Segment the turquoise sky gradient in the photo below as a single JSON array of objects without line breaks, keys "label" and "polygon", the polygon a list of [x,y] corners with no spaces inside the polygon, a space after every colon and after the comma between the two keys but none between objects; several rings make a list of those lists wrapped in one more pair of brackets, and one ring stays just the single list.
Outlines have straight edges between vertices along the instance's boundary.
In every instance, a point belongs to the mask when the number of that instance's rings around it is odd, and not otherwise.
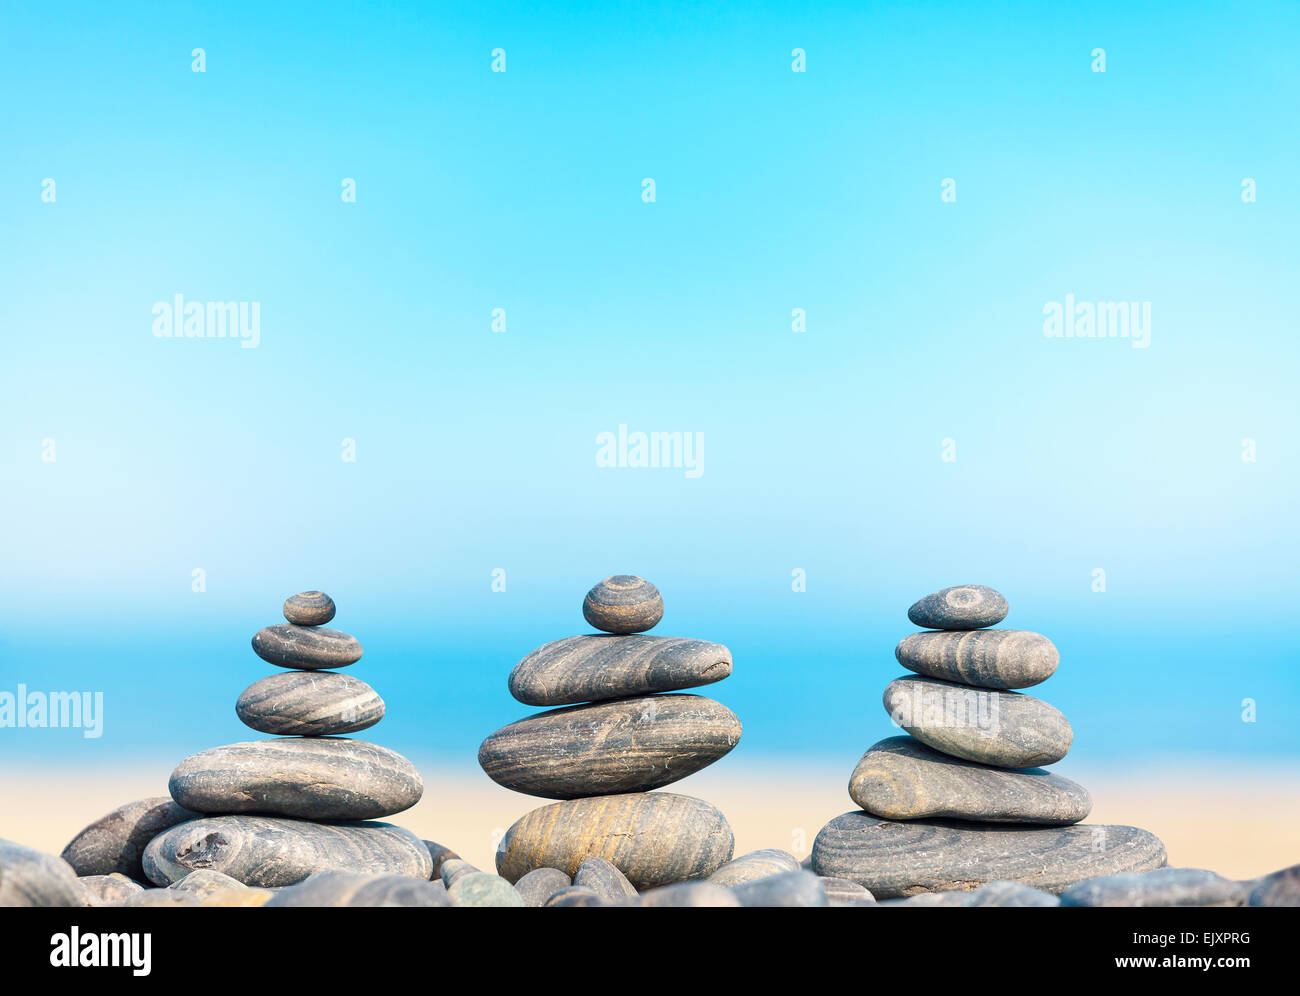
[{"label": "turquoise sky gradient", "polygon": [[[581,595],[608,573],[639,572],[660,586],[668,610],[658,632],[724,641],[737,660],[733,677],[710,690],[746,723],[738,756],[857,755],[892,730],[880,702],[912,600],[948,583],[988,582],[1010,598],[1009,625],[1046,632],[1063,652],[1059,674],[1036,692],[1070,716],[1078,759],[1176,752],[1259,758],[1300,757],[1300,653],[1293,638],[1299,483],[1300,253],[1300,9],[1293,4],[949,4],[787,6],[345,5],[6,5],[0,16],[0,254],[4,355],[0,377],[0,687],[103,690],[106,732],[0,730],[0,754],[57,758],[170,757],[252,735],[233,716],[239,690],[270,671],[247,644],[294,590],[326,588],[367,653],[349,672],[375,685],[390,706],[371,738],[411,754],[471,761],[483,735],[530,712],[507,695],[507,671],[538,643],[583,631]],[[1044,338],[1043,305],[1065,299],[1151,302],[1152,344]],[[180,293],[191,301],[259,301],[261,343],[154,338],[151,307]],[[597,467],[596,435],[619,428],[704,434],[704,474]],[[807,73],[790,72],[792,49],[807,51]],[[192,48],[206,49],[206,73],[190,72]],[[342,178],[356,179],[357,203],[340,200]],[[492,49],[506,49],[507,72],[490,72]],[[791,309],[806,309],[807,332],[791,332]],[[1240,721],[1244,698],[1257,701],[1257,723]],[[207,592],[191,592],[192,569],[207,571]]]}]

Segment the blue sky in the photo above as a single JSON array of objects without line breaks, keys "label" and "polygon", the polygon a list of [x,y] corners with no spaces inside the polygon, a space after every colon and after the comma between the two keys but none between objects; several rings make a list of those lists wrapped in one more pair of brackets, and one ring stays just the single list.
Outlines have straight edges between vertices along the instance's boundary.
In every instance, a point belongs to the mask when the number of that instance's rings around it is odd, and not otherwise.
[{"label": "blue sky", "polygon": [[[529,711],[507,697],[505,674],[534,645],[583,630],[581,595],[607,573],[643,573],[665,593],[661,632],[725,641],[737,658],[734,677],[711,690],[747,724],[737,756],[844,755],[892,732],[879,701],[912,600],[947,583],[988,582],[1010,598],[1010,625],[1046,632],[1063,650],[1059,674],[1037,691],[1075,722],[1074,758],[1175,753],[1295,758],[1300,685],[1292,640],[1300,420],[1296,404],[1300,15],[1294,5],[1018,5],[625,5],[614,11],[557,5],[228,5],[7,5],[0,17],[0,271],[6,280],[0,433],[0,685],[104,691],[105,737],[86,743],[73,731],[24,731],[24,753],[133,759],[243,739],[233,699],[267,670],[247,645],[293,590],[325,587],[367,654],[350,672],[374,684],[390,705],[373,738],[415,755],[471,760],[481,737]],[[151,307],[180,293],[188,300],[259,302],[261,343],[153,337]],[[1151,302],[1152,341],[1046,339],[1043,306],[1066,298]],[[596,435],[618,428],[702,434],[704,474],[596,466]],[[1257,723],[1240,722],[1242,699],[1257,700]],[[506,569],[507,591],[491,592],[492,569]]]}]

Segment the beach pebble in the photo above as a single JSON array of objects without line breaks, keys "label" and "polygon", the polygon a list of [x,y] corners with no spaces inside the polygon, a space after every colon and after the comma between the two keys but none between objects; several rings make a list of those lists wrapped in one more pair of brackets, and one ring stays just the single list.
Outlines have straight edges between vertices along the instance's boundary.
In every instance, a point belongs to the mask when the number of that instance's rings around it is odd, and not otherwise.
[{"label": "beach pebble", "polygon": [[983,585],[963,585],[942,589],[919,600],[908,610],[908,618],[915,625],[934,630],[972,630],[995,625],[1005,619],[1009,609],[1007,601],[998,591]]},{"label": "beach pebble", "polygon": [[584,798],[551,804],[531,811],[509,828],[499,845],[496,858],[498,872],[512,882],[538,867],[555,867],[573,876],[584,859],[595,856],[606,858],[621,871],[638,890],[690,879],[707,877],[731,859],[734,841],[731,829],[722,813],[707,803],[691,797],[663,792],[654,792]]},{"label": "beach pebble", "polygon": [[198,818],[201,814],[182,807],[168,796],[147,798],[123,805],[97,820],[78,833],[62,852],[62,856],[80,876],[105,875],[119,873],[140,882],[145,878],[141,860],[144,849],[151,839],[163,831],[188,820]]},{"label": "beach pebble", "polygon": [[205,896],[201,900],[200,905],[204,907],[234,908],[243,907],[262,907],[268,905],[269,901],[277,895],[278,891],[241,887],[236,889],[218,890]]},{"label": "beach pebble", "polygon": [[653,584],[639,577],[627,575],[615,575],[607,578],[593,587],[583,601],[583,613],[585,620],[595,628],[611,634],[632,634],[649,630],[661,620],[663,613],[662,597]]},{"label": "beach pebble", "polygon": [[381,697],[366,683],[348,675],[330,671],[294,671],[272,674],[252,684],[241,693],[236,704],[236,712],[243,724],[261,732],[285,736],[329,736],[356,732],[375,725],[384,715],[385,705]]},{"label": "beach pebble", "polygon": [[749,881],[733,886],[731,890],[743,907],[823,907],[828,905],[827,897],[819,877],[813,872],[802,870],[790,871]]},{"label": "beach pebble", "polygon": [[550,897],[573,884],[571,878],[560,869],[545,867],[536,869],[522,876],[514,885],[524,900],[525,907],[542,907]]},{"label": "beach pebble", "polygon": [[207,814],[230,813],[259,813],[320,820],[362,820],[399,813],[417,803],[423,792],[423,780],[413,765],[401,755],[377,745],[351,739],[287,738],[233,744],[206,750],[182,760],[171,775],[168,788],[178,804]]},{"label": "beach pebble", "polygon": [[329,622],[334,618],[336,610],[334,601],[322,591],[315,590],[298,593],[285,600],[283,607],[283,614],[288,623],[301,626],[311,627],[320,626]]},{"label": "beach pebble", "polygon": [[479,869],[466,860],[458,858],[447,858],[441,865],[440,877],[443,884],[448,890],[459,879],[471,874],[480,873]]},{"label": "beach pebble", "polygon": [[461,907],[523,907],[525,903],[523,898],[513,885],[500,876],[489,873],[476,871],[458,878],[454,883],[447,888],[447,894],[453,906]]},{"label": "beach pebble", "polygon": [[883,698],[885,708],[893,720],[916,739],[950,756],[1005,768],[1035,767],[1052,764],[1064,757],[1072,744],[1072,728],[1061,712],[1042,700],[1017,692],[982,689],[929,678],[907,676],[896,679],[886,687]]},{"label": "beach pebble", "polygon": [[590,888],[578,886],[570,886],[556,892],[543,903],[544,907],[600,907],[606,905],[596,893]]},{"label": "beach pebble", "polygon": [[597,894],[604,902],[617,903],[637,895],[637,890],[617,867],[604,858],[593,857],[581,862],[574,876],[572,884],[580,887],[589,888]]},{"label": "beach pebble", "polygon": [[1097,877],[1076,883],[1061,893],[1060,905],[1075,907],[1120,907],[1241,906],[1246,904],[1252,883],[1232,880],[1211,871],[1189,868],[1165,867],[1139,873],[1127,873]]},{"label": "beach pebble", "polygon": [[954,758],[933,749],[906,735],[880,741],[865,753],[852,774],[849,785],[849,796],[869,813],[882,818],[901,820],[941,817],[979,821],[1061,825],[1080,822],[1091,810],[1091,797],[1080,784],[1037,768],[1018,770],[996,769]]},{"label": "beach pebble", "polygon": [[299,883],[280,890],[265,904],[269,907],[444,907],[451,905],[443,884],[411,876],[394,874],[382,875],[332,872],[324,872],[311,875]]},{"label": "beach pebble", "polygon": [[778,849],[762,849],[741,855],[720,868],[707,879],[714,884],[731,887],[759,879],[801,869],[801,864],[795,856],[786,851]]},{"label": "beach pebble", "polygon": [[1062,905],[1061,898],[1051,893],[1016,882],[1004,881],[994,881],[965,894],[966,898],[962,905],[966,907],[1054,907]]},{"label": "beach pebble", "polygon": [[1295,865],[1262,877],[1252,883],[1247,905],[1254,907],[1300,907],[1300,865]]},{"label": "beach pebble", "polygon": [[972,889],[989,882],[1009,879],[1056,895],[1077,881],[1101,875],[1163,867],[1166,859],[1164,846],[1152,833],[1133,827],[1113,825],[1080,825],[1052,828],[989,825],[983,827],[942,822],[895,822],[857,811],[838,816],[820,830],[812,848],[812,865],[819,875],[844,878],[863,884],[878,899],[954,889]]},{"label": "beach pebble", "polygon": [[84,907],[90,903],[90,898],[80,884],[75,871],[68,862],[63,859],[5,839],[0,839],[0,907]]},{"label": "beach pebble", "polygon": [[548,643],[529,654],[515,666],[509,677],[509,691],[518,701],[535,706],[555,706],[607,700],[691,688],[716,682],[729,676],[733,667],[730,651],[722,645],[694,639],[643,635],[593,635],[569,637]]},{"label": "beach pebble", "polygon": [[711,764],[729,752],[739,741],[743,727],[734,713],[720,703],[699,695],[674,694],[642,696],[551,710],[514,722],[484,739],[477,756],[484,771],[499,784],[514,791],[557,799],[647,791],[670,784]]},{"label": "beach pebble", "polygon": [[129,895],[141,891],[144,887],[138,882],[117,872],[104,875],[80,876],[78,880],[89,906],[111,906],[120,905]]},{"label": "beach pebble", "polygon": [[175,890],[168,888],[154,888],[131,894],[120,904],[122,908],[189,907],[198,907],[203,904],[204,898],[195,893]]},{"label": "beach pebble", "polygon": [[827,905],[833,907],[849,907],[875,905],[875,899],[871,892],[859,884],[846,879],[822,876],[821,881],[823,889],[827,899]]},{"label": "beach pebble", "polygon": [[212,869],[200,868],[191,872],[169,886],[173,890],[193,893],[202,899],[216,892],[245,888],[243,883],[221,872]]},{"label": "beach pebble", "polygon": [[263,628],[254,635],[252,642],[253,649],[263,660],[282,667],[300,669],[329,669],[347,666],[362,658],[362,645],[350,634],[322,627],[304,627],[291,624],[279,624]]},{"label": "beach pebble", "polygon": [[172,828],[153,839],[145,850],[144,865],[149,881],[165,886],[202,867],[221,871],[250,887],[271,888],[295,884],[315,872],[328,871],[406,875],[429,879],[432,865],[429,852],[418,837],[404,828],[377,822],[328,824],[252,815],[233,815],[197,819]]},{"label": "beach pebble", "polygon": [[1059,663],[1059,654],[1055,645],[1043,635],[1023,630],[992,629],[961,632],[926,632],[911,634],[899,642],[895,652],[898,662],[912,672],[942,680],[995,689],[1007,689],[1031,686],[1046,680],[1054,673]]},{"label": "beach pebble", "polygon": [[741,903],[732,890],[710,881],[686,881],[655,888],[642,892],[634,900],[630,900],[621,905],[644,907],[739,907]]},{"label": "beach pebble", "polygon": [[441,872],[444,862],[453,859],[459,859],[459,855],[450,849],[433,841],[423,840],[422,842],[429,851],[433,864],[431,878],[441,880]]}]

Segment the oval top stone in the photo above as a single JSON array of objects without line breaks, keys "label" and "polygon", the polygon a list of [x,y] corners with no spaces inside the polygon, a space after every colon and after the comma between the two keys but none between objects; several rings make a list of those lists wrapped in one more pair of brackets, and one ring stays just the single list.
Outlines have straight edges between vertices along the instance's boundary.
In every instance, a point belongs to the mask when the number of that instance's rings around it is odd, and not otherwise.
[{"label": "oval top stone", "polygon": [[384,716],[385,708],[382,698],[366,683],[348,675],[330,671],[293,671],[274,674],[255,682],[242,692],[236,704],[236,713],[247,726],[262,732],[286,736],[325,736],[356,732],[374,725]]},{"label": "oval top stone", "polygon": [[631,635],[593,635],[569,637],[543,645],[518,663],[509,677],[510,693],[519,701],[529,705],[552,706],[590,702],[683,689],[709,684],[726,678],[732,671],[732,656],[725,646],[700,640],[639,634]]},{"label": "oval top stone", "polygon": [[1007,601],[997,590],[981,585],[965,585],[946,588],[926,596],[912,605],[908,612],[908,618],[915,625],[934,630],[970,630],[995,625],[1005,619],[1009,609]]},{"label": "oval top stone", "polygon": [[896,659],[906,668],[921,675],[964,684],[997,689],[1021,688],[1038,684],[1053,675],[1059,663],[1059,653],[1053,643],[1043,635],[1028,631],[1008,629],[988,629],[965,631],[923,632],[906,636],[896,647]]},{"label": "oval top stone", "polygon": [[655,586],[643,578],[627,575],[615,575],[605,579],[593,587],[586,595],[583,605],[583,616],[594,628],[613,634],[625,635],[649,630],[661,620],[663,613],[662,598]]},{"label": "oval top stone", "polygon": [[335,617],[336,607],[331,597],[318,589],[294,594],[283,603],[283,615],[289,623],[302,626],[315,627],[329,622]]},{"label": "oval top stone", "polygon": [[298,669],[325,669],[343,667],[356,662],[362,655],[362,647],[355,637],[343,632],[322,627],[308,627],[289,624],[279,624],[263,628],[253,637],[252,644],[254,650],[262,659],[279,666]]}]

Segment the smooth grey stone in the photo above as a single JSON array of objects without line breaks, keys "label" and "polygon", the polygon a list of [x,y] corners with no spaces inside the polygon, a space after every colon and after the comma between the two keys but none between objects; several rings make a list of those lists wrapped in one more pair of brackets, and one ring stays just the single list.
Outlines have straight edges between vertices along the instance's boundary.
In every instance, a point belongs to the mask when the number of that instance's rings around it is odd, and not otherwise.
[{"label": "smooth grey stone", "polygon": [[200,907],[203,903],[203,897],[195,893],[164,888],[154,888],[131,894],[120,904],[124,908],[168,907]]},{"label": "smooth grey stone", "polygon": [[358,740],[323,738],[286,738],[233,744],[206,750],[182,760],[170,776],[169,791],[180,805],[205,813],[260,813],[321,820],[362,820],[395,814],[416,805],[423,793],[423,782],[417,770],[406,758],[388,749]]},{"label": "smooth grey stone", "polygon": [[849,783],[849,796],[870,814],[889,819],[953,818],[980,821],[1063,825],[1082,821],[1091,810],[1091,797],[1080,784],[1038,768],[1015,770],[992,768],[948,756],[904,735],[883,740],[867,750],[855,769]]},{"label": "smooth grey stone", "polygon": [[930,893],[923,893],[903,898],[888,899],[876,904],[882,907],[893,907],[897,906],[912,907],[963,907],[969,892],[948,891]]},{"label": "smooth grey stone", "polygon": [[283,614],[288,623],[301,626],[314,627],[328,623],[334,618],[336,610],[335,604],[331,597],[319,590],[298,593],[285,600],[283,607]]},{"label": "smooth grey stone", "polygon": [[80,876],[78,880],[89,906],[111,906],[120,905],[129,895],[142,891],[144,886],[128,877],[116,872],[104,875]]},{"label": "smooth grey stone", "polygon": [[90,898],[80,884],[74,869],[63,859],[5,839],[0,839],[0,907],[83,907],[89,904]]},{"label": "smooth grey stone", "polygon": [[965,894],[969,898],[962,904],[967,907],[1054,907],[1062,905],[1062,899],[1051,893],[1015,882],[1003,881],[994,881]]},{"label": "smooth grey stone", "polygon": [[827,905],[831,907],[851,907],[875,905],[875,899],[871,892],[859,884],[846,879],[822,876],[821,881],[827,900]]},{"label": "smooth grey stone", "polygon": [[448,858],[442,862],[440,876],[444,885],[448,890],[459,879],[469,874],[480,873],[479,869],[467,861],[459,858]]},{"label": "smooth grey stone", "polygon": [[641,893],[635,900],[630,900],[620,905],[645,907],[739,907],[741,903],[732,890],[709,881],[687,881],[654,888]]},{"label": "smooth grey stone", "polygon": [[612,862],[638,890],[708,876],[732,858],[734,836],[723,814],[706,802],[691,797],[663,792],[653,792],[585,798],[556,803],[530,811],[508,829],[495,854],[498,872],[512,882],[538,867],[555,867],[572,876],[587,857],[600,856]]},{"label": "smooth grey stone", "polygon": [[1148,831],[1121,825],[1080,825],[1046,828],[941,821],[895,822],[855,810],[837,817],[820,830],[812,849],[813,866],[819,875],[844,878],[863,884],[878,900],[953,889],[969,890],[997,880],[1014,881],[1055,894],[1084,879],[1099,875],[1164,867],[1166,857],[1163,843]]},{"label": "smooth grey stone", "polygon": [[452,905],[460,907],[524,907],[525,903],[523,898],[513,885],[500,876],[485,872],[476,871],[459,878],[447,888],[447,893]]},{"label": "smooth grey stone", "polygon": [[1009,609],[1007,601],[997,590],[981,585],[963,585],[942,589],[919,600],[910,607],[907,618],[915,625],[934,630],[972,630],[995,625],[1005,619]]},{"label": "smooth grey stone", "polygon": [[521,877],[515,884],[515,888],[523,898],[527,907],[542,907],[550,897],[573,884],[570,877],[558,869],[548,867],[535,869]]},{"label": "smooth grey stone", "polygon": [[921,675],[964,684],[997,689],[1010,689],[1035,685],[1051,677],[1059,663],[1059,653],[1051,641],[1041,634],[1014,629],[989,629],[968,631],[915,633],[904,638],[896,647],[896,658],[905,668]]},{"label": "smooth grey stone", "polygon": [[146,879],[141,860],[146,845],[158,834],[182,822],[198,818],[201,814],[180,806],[170,796],[146,798],[126,804],[97,820],[78,833],[62,852],[62,856],[80,876],[103,875],[118,873],[139,881]]},{"label": "smooth grey stone", "polygon": [[795,856],[786,851],[778,849],[762,849],[741,855],[720,868],[707,879],[714,884],[731,887],[770,876],[800,870],[802,864]]},{"label": "smooth grey stone", "polygon": [[564,799],[648,791],[675,782],[719,760],[738,743],[743,729],[738,717],[722,704],[700,695],[667,694],[635,697],[550,710],[510,724],[487,737],[478,750],[479,764],[495,782],[512,790],[546,798]]},{"label": "smooth grey stone", "polygon": [[236,704],[236,713],[244,724],[261,732],[287,736],[323,736],[353,733],[375,725],[385,714],[385,705],[381,697],[366,683],[348,675],[329,671],[302,671],[294,670],[271,675],[252,684],[242,692]]},{"label": "smooth grey stone", "polygon": [[573,878],[573,885],[592,889],[604,902],[617,903],[637,895],[637,890],[617,867],[604,858],[594,857],[585,860],[578,868]]},{"label": "smooth grey stone", "polygon": [[1144,872],[1116,874],[1092,878],[1075,884],[1061,894],[1060,905],[1075,907],[1118,907],[1241,906],[1246,904],[1252,883],[1232,880],[1211,871],[1189,868],[1166,867]]},{"label": "smooth grey stone", "polygon": [[1295,865],[1256,879],[1247,900],[1247,905],[1254,907],[1293,907],[1300,906],[1300,865]]},{"label": "smooth grey stone", "polygon": [[405,875],[375,875],[334,872],[324,872],[311,875],[299,883],[280,890],[265,905],[269,907],[338,907],[342,908],[373,907],[444,907],[452,905],[440,883]]},{"label": "smooth grey stone", "polygon": [[191,872],[168,887],[174,890],[192,893],[202,899],[215,893],[231,889],[242,889],[247,888],[243,883],[224,873],[211,869],[201,868]]},{"label": "smooth grey stone", "polygon": [[328,669],[348,666],[361,658],[363,652],[361,644],[350,634],[323,627],[306,627],[289,624],[279,624],[263,628],[254,635],[252,645],[258,656],[270,663],[287,668],[302,669]]},{"label": "smooth grey stone", "polygon": [[894,680],[886,687],[882,701],[892,720],[919,741],[946,754],[971,761],[1007,768],[1037,767],[1054,763],[1064,757],[1072,744],[1073,731],[1063,714],[1048,703],[1023,693],[982,689],[924,677],[905,676]]},{"label": "smooth grey stone", "polygon": [[749,881],[733,886],[731,890],[743,907],[823,907],[828,905],[827,897],[819,877],[814,873],[800,869]]},{"label": "smooth grey stone", "polygon": [[649,630],[662,619],[663,605],[661,595],[653,584],[639,577],[627,575],[615,575],[607,578],[593,587],[584,598],[583,613],[585,620],[595,628],[611,634],[631,634]]},{"label": "smooth grey stone", "polygon": [[596,893],[590,888],[578,886],[570,886],[560,890],[548,898],[543,905],[547,907],[600,907],[606,905]]},{"label": "smooth grey stone", "polygon": [[706,685],[726,678],[732,671],[731,652],[722,645],[694,639],[636,634],[624,636],[608,635],[573,636],[552,642],[533,651],[517,664],[509,676],[509,690],[517,700],[529,705],[554,706],[607,700],[677,690]]},{"label": "smooth grey stone", "polygon": [[433,863],[431,878],[441,879],[443,862],[453,859],[459,859],[459,855],[450,849],[433,841],[422,840],[429,852]]},{"label": "smooth grey stone", "polygon": [[226,873],[249,887],[270,888],[295,884],[313,873],[325,871],[407,875],[429,879],[432,863],[428,851],[418,837],[404,828],[378,822],[323,824],[299,820],[249,815],[232,815],[198,819],[176,826],[153,839],[145,850],[144,867],[150,881],[163,886],[179,880],[197,868],[210,868]]}]

